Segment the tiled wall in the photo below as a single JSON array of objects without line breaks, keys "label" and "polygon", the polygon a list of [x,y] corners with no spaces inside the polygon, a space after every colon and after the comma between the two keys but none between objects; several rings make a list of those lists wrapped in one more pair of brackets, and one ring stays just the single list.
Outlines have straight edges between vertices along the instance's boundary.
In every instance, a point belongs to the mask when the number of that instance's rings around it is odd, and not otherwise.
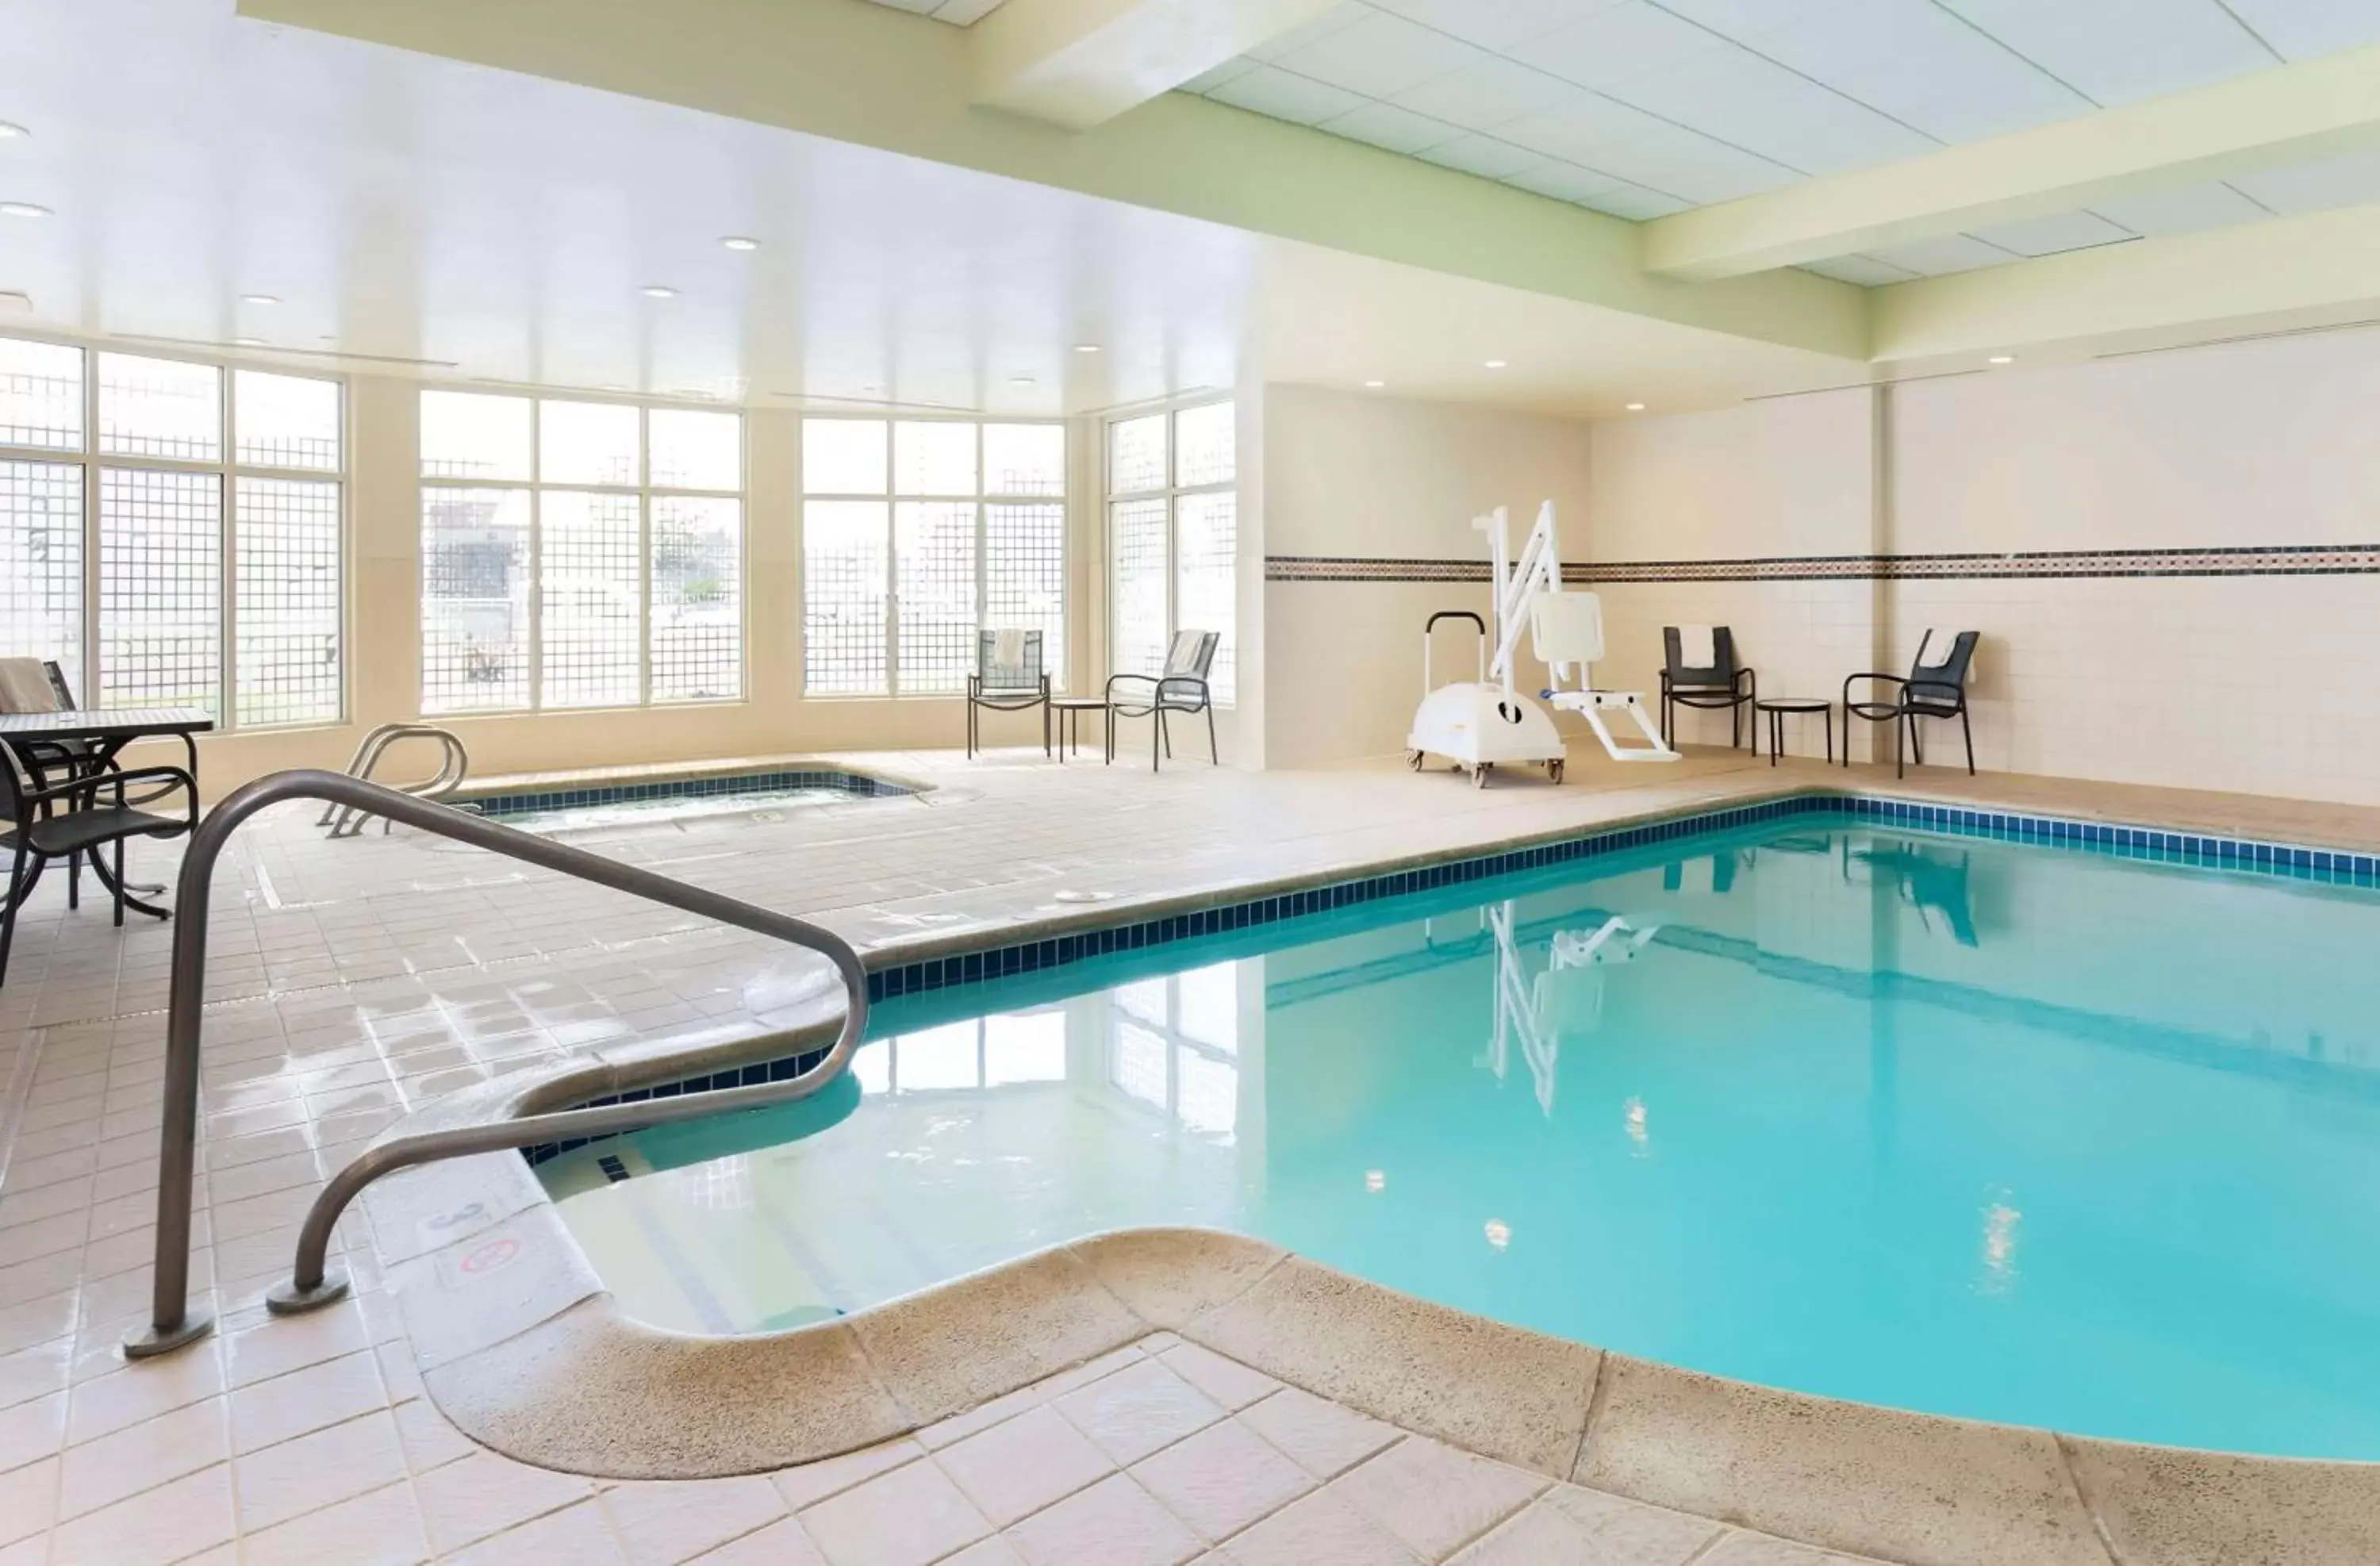
[{"label": "tiled wall", "polygon": [[[2369,695],[2380,683],[2380,332],[2354,331],[1787,397],[1707,413],[1581,424],[1275,387],[1269,419],[1267,626],[1287,655],[1269,686],[1277,765],[1307,765],[1392,751],[1419,683],[1415,630],[1428,607],[1485,607],[1481,585],[1427,578],[1484,569],[1485,550],[1463,519],[1499,502],[1524,518],[1548,494],[1561,505],[1566,562],[1603,596],[1612,652],[1596,674],[1606,687],[1655,689],[1664,624],[1728,624],[1766,694],[1837,697],[1848,673],[1906,669],[1926,627],[1985,633],[1973,691],[1977,762],[1986,769],[2380,804],[2380,727]],[[1698,713],[1680,722],[1685,741],[1724,741],[1726,717]],[[1816,755],[1824,730],[1804,720],[1789,725],[1788,749]],[[1890,731],[1860,725],[1853,755],[1889,755]],[[1957,734],[1935,728],[1929,757],[1949,759]]]}]

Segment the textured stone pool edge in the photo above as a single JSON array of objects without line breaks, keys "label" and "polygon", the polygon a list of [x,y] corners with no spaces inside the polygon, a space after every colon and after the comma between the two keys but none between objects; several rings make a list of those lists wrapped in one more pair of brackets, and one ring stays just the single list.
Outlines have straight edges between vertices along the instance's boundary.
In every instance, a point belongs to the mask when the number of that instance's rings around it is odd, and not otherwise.
[{"label": "textured stone pool edge", "polygon": [[[2132,1445],[1861,1405],[1726,1380],[1546,1336],[1412,1298],[1247,1237],[1188,1228],[1126,1230],[1066,1244],[827,1323],[747,1338],[707,1338],[652,1329],[620,1314],[524,1166],[492,1157],[432,1167],[374,1191],[376,1232],[426,1233],[469,1191],[476,1222],[447,1226],[441,1247],[397,1262],[391,1274],[429,1392],[472,1439],[531,1464],[618,1479],[710,1478],[801,1466],[924,1430],[1164,1330],[1358,1412],[1540,1475],[1814,1545],[1914,1566],[2192,1566],[2267,1561],[2318,1566],[2380,1560],[2380,1465],[2267,1459]],[[525,1189],[492,1196],[491,1168]]]},{"label": "textured stone pool edge", "polygon": [[915,786],[839,766],[703,774],[488,794],[460,793],[450,802],[497,819],[553,809],[575,808],[661,798],[702,797],[795,789],[829,789],[852,795],[856,798],[903,796],[919,792]]},{"label": "textured stone pool edge", "polygon": [[[1729,830],[1802,814],[1841,812],[1857,819],[1985,840],[2025,843],[2150,863],[2222,869],[2325,884],[2380,887],[2380,856],[2249,838],[1900,797],[1870,792],[1802,787],[1769,798],[1716,807],[1695,806],[1647,819],[1624,821],[1480,852],[1462,852],[1424,864],[1221,893],[1206,906],[1102,926],[1077,928],[1114,910],[1092,909],[1031,924],[1026,938],[873,967],[869,975],[870,1002],[1041,971],[1112,954],[1250,929],[1316,913],[1593,857],[1708,832]],[[783,1080],[816,1063],[823,1049],[686,1076],[590,1101],[592,1107]],[[522,1150],[534,1166],[600,1138],[550,1142]],[[1062,925],[1064,933],[1028,933]]]}]

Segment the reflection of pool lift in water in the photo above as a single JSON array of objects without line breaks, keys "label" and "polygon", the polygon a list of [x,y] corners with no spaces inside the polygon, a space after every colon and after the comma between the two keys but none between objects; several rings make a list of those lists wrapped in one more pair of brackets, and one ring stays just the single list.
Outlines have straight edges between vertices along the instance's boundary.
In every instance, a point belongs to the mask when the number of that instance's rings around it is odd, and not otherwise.
[{"label": "reflection of pool lift in water", "polygon": [[1548,967],[1530,979],[1514,932],[1514,904],[1510,899],[1485,911],[1497,945],[1496,1012],[1493,1036],[1481,1063],[1501,1082],[1507,1074],[1511,1045],[1516,1038],[1532,1075],[1536,1099],[1548,1118],[1552,1114],[1560,1038],[1590,1033],[1599,1023],[1604,995],[1603,967],[1633,961],[1652,941],[1660,925],[1635,926],[1623,917],[1612,916],[1593,931],[1560,930],[1552,939]]},{"label": "reflection of pool lift in water", "polygon": [[[1516,561],[1508,559],[1506,508],[1473,521],[1489,538],[1494,631],[1467,611],[1434,614],[1425,627],[1425,698],[1416,711],[1408,736],[1408,761],[1418,771],[1428,754],[1446,756],[1484,787],[1494,766],[1544,764],[1552,782],[1561,781],[1567,749],[1546,710],[1516,689],[1515,664],[1521,636],[1528,630],[1536,656],[1548,664],[1553,683],[1540,694],[1553,708],[1583,716],[1613,759],[1626,761],[1677,759],[1679,755],[1661,739],[1636,693],[1595,690],[1590,686],[1591,663],[1604,655],[1602,622],[1597,596],[1561,590],[1553,504],[1545,502]],[[1481,632],[1482,666],[1477,679],[1429,689],[1430,627],[1447,618],[1469,618]],[[1623,747],[1612,734],[1604,713],[1622,709],[1632,716],[1646,743]]]}]

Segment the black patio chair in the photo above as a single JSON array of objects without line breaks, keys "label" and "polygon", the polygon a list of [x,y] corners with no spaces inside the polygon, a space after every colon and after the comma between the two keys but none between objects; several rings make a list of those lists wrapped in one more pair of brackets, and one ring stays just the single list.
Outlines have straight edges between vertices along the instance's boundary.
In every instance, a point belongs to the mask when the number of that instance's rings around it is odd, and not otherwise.
[{"label": "black patio chair", "polygon": [[1749,731],[1755,752],[1757,747],[1757,724],[1742,722],[1745,709],[1757,700],[1755,671],[1738,663],[1730,626],[1712,627],[1713,662],[1706,667],[1688,667],[1683,661],[1680,628],[1664,626],[1665,663],[1660,674],[1661,730],[1663,740],[1674,747],[1674,707],[1730,711],[1731,748],[1742,742],[1742,734]]},{"label": "black patio chair", "polygon": [[1050,753],[1050,680],[1044,665],[1042,631],[979,630],[978,669],[966,678],[966,752],[970,759],[981,747],[980,713],[984,710],[1019,711],[1041,709],[1045,757]]},{"label": "black patio chair", "polygon": [[[182,768],[162,767],[77,772],[57,784],[37,785],[22,754],[7,741],[0,738],[0,802],[9,824],[0,832],[0,848],[11,856],[4,905],[0,905],[0,981],[4,981],[18,913],[52,860],[68,859],[113,849],[114,925],[122,927],[126,909],[123,845],[132,836],[169,838],[188,833],[196,824],[199,807],[193,777]],[[187,814],[161,815],[144,808],[179,791]],[[127,793],[128,785],[143,789],[137,799]]]},{"label": "black patio chair", "polygon": [[1166,723],[1167,713],[1205,714],[1209,733],[1210,762],[1219,765],[1209,674],[1220,642],[1220,632],[1185,629],[1175,634],[1160,676],[1119,673],[1107,682],[1106,760],[1111,764],[1115,758],[1116,718],[1152,717],[1152,770],[1160,768],[1160,750],[1171,757],[1170,735]]},{"label": "black patio chair", "polygon": [[[1905,756],[1925,764],[1918,719],[1960,720],[1969,774],[1975,772],[1966,687],[1980,632],[1958,631],[1941,660],[1928,663],[1927,653],[1935,633],[1929,628],[1924,635],[1908,676],[1874,672],[1853,674],[1844,681],[1842,700],[1847,713],[1874,722],[1893,722],[1896,726],[1896,777],[1905,776]],[[1853,700],[1852,686],[1863,679],[1893,688],[1890,699]],[[1848,738],[1842,764],[1850,765]]]}]

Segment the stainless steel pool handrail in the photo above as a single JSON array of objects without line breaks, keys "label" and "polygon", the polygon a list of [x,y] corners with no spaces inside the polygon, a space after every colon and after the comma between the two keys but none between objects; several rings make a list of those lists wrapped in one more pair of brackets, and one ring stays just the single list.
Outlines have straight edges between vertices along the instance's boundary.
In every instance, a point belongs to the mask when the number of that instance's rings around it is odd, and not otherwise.
[{"label": "stainless steel pool handrail", "polygon": [[637,1128],[798,1099],[820,1089],[843,1072],[867,1026],[867,974],[857,953],[845,940],[817,925],[357,778],[317,768],[274,772],[245,784],[220,801],[193,830],[178,875],[170,983],[152,1324],[124,1345],[128,1358],[151,1357],[192,1342],[211,1329],[212,1318],[188,1309],[188,1293],[209,903],[214,864],[233,832],[260,809],[292,799],[319,799],[387,817],[429,832],[820,953],[833,963],[846,989],[846,1010],[837,1038],[818,1064],[783,1081],[591,1109],[566,1111],[399,1138],[369,1148],[334,1177],[318,1197],[301,1231],[295,1276],[267,1303],[280,1315],[315,1308],[343,1296],[346,1282],[325,1276],[324,1260],[332,1228],[353,1196],[382,1173],[434,1159]]},{"label": "stainless steel pool handrail", "polygon": [[[347,775],[370,782],[383,753],[396,741],[407,738],[431,738],[441,742],[442,754],[438,771],[428,780],[396,786],[397,791],[418,798],[441,799],[459,787],[468,774],[469,757],[460,738],[450,730],[435,725],[415,722],[388,722],[376,726],[363,738],[346,770]],[[369,813],[333,802],[316,821],[317,827],[329,827],[332,839],[358,834],[370,818]]]}]

